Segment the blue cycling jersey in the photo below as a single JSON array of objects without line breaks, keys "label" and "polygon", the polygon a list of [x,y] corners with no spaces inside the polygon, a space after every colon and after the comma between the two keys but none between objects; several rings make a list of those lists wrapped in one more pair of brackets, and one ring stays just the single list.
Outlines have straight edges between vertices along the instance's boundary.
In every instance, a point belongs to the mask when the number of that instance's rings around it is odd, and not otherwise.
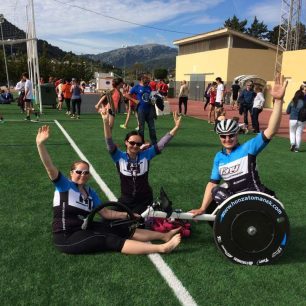
[{"label": "blue cycling jersey", "polygon": [[65,231],[72,232],[78,230],[80,230],[83,223],[83,219],[87,217],[90,212],[96,207],[102,203],[95,191],[89,187],[85,185],[85,189],[87,193],[87,197],[84,197],[78,188],[78,185],[59,173],[58,178],[53,181],[56,189],[54,194],[53,205],[53,232],[60,232]]},{"label": "blue cycling jersey", "polygon": [[249,190],[264,191],[265,187],[261,184],[256,165],[256,156],[265,148],[269,141],[262,132],[260,134],[241,145],[238,144],[228,155],[225,149],[217,153],[214,160],[210,181],[213,183],[219,184],[222,178],[227,183],[230,191],[235,193]]}]

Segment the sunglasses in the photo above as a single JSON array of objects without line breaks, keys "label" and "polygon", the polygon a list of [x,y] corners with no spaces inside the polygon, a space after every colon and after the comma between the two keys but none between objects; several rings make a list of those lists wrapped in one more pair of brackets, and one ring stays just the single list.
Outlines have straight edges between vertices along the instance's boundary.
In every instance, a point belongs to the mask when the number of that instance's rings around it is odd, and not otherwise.
[{"label": "sunglasses", "polygon": [[88,175],[90,173],[89,170],[84,170],[74,169],[71,171],[79,175]]},{"label": "sunglasses", "polygon": [[221,137],[219,138],[226,139],[227,136],[230,140],[231,139],[233,138],[237,135],[235,134],[231,134],[227,135],[218,135]]},{"label": "sunglasses", "polygon": [[130,145],[135,146],[135,145],[139,147],[143,144],[141,142],[127,141]]}]

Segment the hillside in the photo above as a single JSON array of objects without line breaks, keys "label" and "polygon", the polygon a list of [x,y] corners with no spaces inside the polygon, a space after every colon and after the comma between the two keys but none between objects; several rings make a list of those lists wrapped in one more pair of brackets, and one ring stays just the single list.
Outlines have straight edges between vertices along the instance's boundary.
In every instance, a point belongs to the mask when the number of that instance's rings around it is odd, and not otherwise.
[{"label": "hillside", "polygon": [[162,68],[171,69],[175,68],[175,59],[178,53],[176,48],[172,48],[164,45],[154,44],[147,44],[141,45],[129,46],[125,48],[121,48],[106,52],[95,55],[91,54],[84,55],[91,59],[110,64],[116,67],[122,68],[127,67],[125,68],[131,67],[136,64],[141,64],[148,69]]}]

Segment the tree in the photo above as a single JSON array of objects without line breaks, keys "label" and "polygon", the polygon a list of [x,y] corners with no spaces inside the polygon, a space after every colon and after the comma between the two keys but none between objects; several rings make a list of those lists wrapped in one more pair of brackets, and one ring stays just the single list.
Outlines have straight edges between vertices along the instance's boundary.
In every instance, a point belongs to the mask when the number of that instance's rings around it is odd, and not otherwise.
[{"label": "tree", "polygon": [[244,33],[246,32],[246,28],[245,27],[247,23],[247,19],[245,19],[241,21],[235,15],[231,18],[227,19],[224,23],[224,27]]},{"label": "tree", "polygon": [[246,32],[247,34],[256,38],[262,39],[266,39],[268,35],[269,32],[267,26],[263,22],[259,22],[256,16],[255,16],[253,22],[249,28],[247,28]]},{"label": "tree", "polygon": [[267,37],[268,41],[276,45],[278,44],[279,28],[279,26],[275,26],[272,30],[268,32]]},{"label": "tree", "polygon": [[154,71],[154,75],[155,79],[166,79],[168,74],[168,73],[167,69],[155,69]]}]

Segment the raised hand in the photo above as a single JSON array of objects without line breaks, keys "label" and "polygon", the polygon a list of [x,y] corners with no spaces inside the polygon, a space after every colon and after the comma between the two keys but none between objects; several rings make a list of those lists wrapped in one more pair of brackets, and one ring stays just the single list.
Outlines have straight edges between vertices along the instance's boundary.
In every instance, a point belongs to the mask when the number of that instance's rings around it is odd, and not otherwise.
[{"label": "raised hand", "polygon": [[50,134],[49,131],[49,126],[45,125],[41,127],[38,130],[38,132],[36,138],[36,144],[39,145],[43,143],[48,139]]},{"label": "raised hand", "polygon": [[275,82],[270,92],[274,99],[279,100],[283,100],[288,82],[286,79],[284,82],[284,76],[278,73],[275,77]]},{"label": "raised hand", "polygon": [[179,116],[177,113],[177,111],[174,111],[173,114],[173,118],[175,126],[175,127],[179,128],[181,123],[182,116]]}]

